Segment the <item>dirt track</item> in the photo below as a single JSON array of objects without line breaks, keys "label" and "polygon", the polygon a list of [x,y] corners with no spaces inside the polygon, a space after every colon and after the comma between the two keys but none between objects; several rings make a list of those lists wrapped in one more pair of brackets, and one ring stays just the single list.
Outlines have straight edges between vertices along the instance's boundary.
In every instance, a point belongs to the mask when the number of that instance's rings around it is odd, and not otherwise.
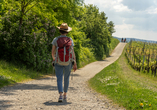
[{"label": "dirt track", "polygon": [[89,64],[73,73],[73,80],[70,80],[69,90],[68,93],[67,97],[67,102],[60,103],[56,102],[58,101],[58,94],[56,81],[56,77],[54,76],[49,77],[24,83],[25,84],[19,84],[11,87],[7,87],[0,89],[0,110],[125,110],[124,108],[120,107],[117,105],[113,104],[111,100],[107,99],[106,97],[94,92],[87,87],[86,81],[87,81],[104,68],[112,63],[118,59],[122,52],[125,45],[125,43],[119,43],[118,45],[113,52],[111,56],[102,61],[97,61],[90,64]]}]

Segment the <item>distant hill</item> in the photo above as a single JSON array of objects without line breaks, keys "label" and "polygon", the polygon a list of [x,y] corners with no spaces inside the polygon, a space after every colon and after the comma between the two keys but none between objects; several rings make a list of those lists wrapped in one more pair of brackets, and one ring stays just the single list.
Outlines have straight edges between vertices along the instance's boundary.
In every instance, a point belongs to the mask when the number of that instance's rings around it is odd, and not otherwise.
[{"label": "distant hill", "polygon": [[[139,41],[152,43],[157,43],[157,41],[147,40],[134,38],[126,38],[126,42],[130,42],[131,40],[135,41]],[[118,39],[121,43],[121,40],[122,38],[119,38],[114,36],[114,38]],[[125,38],[123,38],[123,39],[124,39]]]}]

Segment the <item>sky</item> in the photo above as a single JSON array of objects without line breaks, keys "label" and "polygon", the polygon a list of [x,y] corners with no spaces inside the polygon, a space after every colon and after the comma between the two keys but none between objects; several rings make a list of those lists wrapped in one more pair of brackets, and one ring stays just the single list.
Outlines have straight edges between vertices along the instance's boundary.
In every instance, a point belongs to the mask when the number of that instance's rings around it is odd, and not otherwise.
[{"label": "sky", "polygon": [[105,12],[106,16],[108,18],[107,22],[112,21],[113,21],[114,25],[116,26],[114,27],[116,31],[113,35],[113,36],[121,38],[136,38],[140,39],[157,41],[157,0],[84,0],[85,5],[92,4],[98,7],[99,8],[99,12]]}]

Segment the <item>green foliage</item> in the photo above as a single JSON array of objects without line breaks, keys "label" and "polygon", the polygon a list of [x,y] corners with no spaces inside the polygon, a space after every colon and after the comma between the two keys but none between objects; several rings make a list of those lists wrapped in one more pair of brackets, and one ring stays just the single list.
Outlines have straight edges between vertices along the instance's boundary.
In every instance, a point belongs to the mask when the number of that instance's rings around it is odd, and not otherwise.
[{"label": "green foliage", "polygon": [[151,75],[152,75],[156,76],[157,62],[157,58],[156,54],[157,52],[156,45],[155,43],[151,43],[141,42],[131,41],[126,50],[126,56],[128,60],[128,61],[132,67],[136,70],[141,71],[148,73],[152,72],[151,73]]},{"label": "green foliage", "polygon": [[16,25],[20,22],[16,19],[20,16],[18,12],[16,13],[17,12],[12,13],[11,10],[9,13],[5,15],[2,19],[3,28],[2,30],[0,44],[1,42],[1,51],[3,51],[3,52],[0,56],[7,60],[8,61],[20,62],[27,66],[39,71],[44,70],[48,71],[48,70],[51,65],[50,66],[51,58],[51,54],[49,50],[51,49],[51,43],[53,39],[53,37],[55,33],[55,28],[49,20],[45,19],[40,19],[37,15],[33,15],[31,12],[28,18],[24,18],[23,21],[22,27],[19,28],[19,25]]},{"label": "green foliage", "polygon": [[75,47],[74,46],[78,67],[81,67],[91,62],[95,61],[95,59],[100,60],[104,58],[109,55],[111,49],[110,44],[111,44],[112,34],[114,31],[114,26],[113,22],[106,23],[107,18],[104,12],[100,13],[98,8],[96,6],[88,5],[83,6],[83,1],[81,0],[38,0],[3,0],[0,5],[1,10],[0,11],[0,16],[1,14],[0,21],[1,26],[0,29],[1,32],[0,37],[0,51],[3,51],[3,53],[0,53],[0,58],[9,61],[14,62],[25,65],[34,69],[38,71],[47,71],[52,68],[51,65],[51,50],[52,46],[51,43],[54,37],[56,37],[60,34],[58,30],[56,30],[56,26],[58,26],[65,21],[69,26],[73,28],[73,29],[67,36],[71,37],[74,41]]},{"label": "green foliage", "polygon": [[4,86],[5,86],[13,84],[20,82],[22,82],[28,80],[37,78],[42,77],[42,76],[44,73],[32,71],[33,70],[26,69],[26,67],[24,66],[15,66],[14,64],[6,62],[7,61],[1,60],[0,61],[0,88]]},{"label": "green foliage", "polygon": [[115,33],[114,24],[111,20],[108,24],[108,29],[111,35],[114,33]]},{"label": "green foliage", "polygon": [[91,51],[92,49],[88,47],[87,49],[87,45],[89,45],[89,39],[87,39],[85,33],[80,31],[80,28],[78,28],[79,23],[78,23],[74,25],[76,26],[71,28],[74,29],[70,32],[69,32],[67,36],[71,37],[73,39],[74,43],[74,49],[76,57],[77,62],[77,66],[80,67],[82,67],[91,62],[95,61],[94,55],[92,51]]},{"label": "green foliage", "polygon": [[115,38],[111,38],[110,51],[111,53],[113,51],[118,44],[119,42],[119,40]]},{"label": "green foliage", "polygon": [[96,58],[99,60],[104,59],[105,56],[109,56],[109,45],[111,42],[111,38],[112,34],[109,30],[109,29],[111,30],[114,26],[112,22],[110,22],[108,26],[107,22],[107,18],[104,12],[102,12],[100,13],[98,8],[96,6],[90,5],[85,5],[85,10],[86,8],[85,14],[82,16],[81,21],[84,23],[85,22],[83,30],[86,34],[88,39],[89,37],[90,41],[90,44],[93,44],[88,47],[94,48],[93,49],[94,53]]}]

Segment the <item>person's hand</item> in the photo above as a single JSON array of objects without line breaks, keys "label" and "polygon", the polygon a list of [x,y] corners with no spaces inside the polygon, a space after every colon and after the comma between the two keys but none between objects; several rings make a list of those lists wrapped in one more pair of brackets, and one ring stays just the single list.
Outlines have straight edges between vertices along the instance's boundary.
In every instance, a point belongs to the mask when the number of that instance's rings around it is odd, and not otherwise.
[{"label": "person's hand", "polygon": [[52,65],[54,68],[55,64],[55,60],[52,61]]},{"label": "person's hand", "polygon": [[74,63],[73,67],[74,73],[77,69],[77,65],[78,64]]},{"label": "person's hand", "polygon": [[55,57],[53,57],[53,61],[55,61]]}]

